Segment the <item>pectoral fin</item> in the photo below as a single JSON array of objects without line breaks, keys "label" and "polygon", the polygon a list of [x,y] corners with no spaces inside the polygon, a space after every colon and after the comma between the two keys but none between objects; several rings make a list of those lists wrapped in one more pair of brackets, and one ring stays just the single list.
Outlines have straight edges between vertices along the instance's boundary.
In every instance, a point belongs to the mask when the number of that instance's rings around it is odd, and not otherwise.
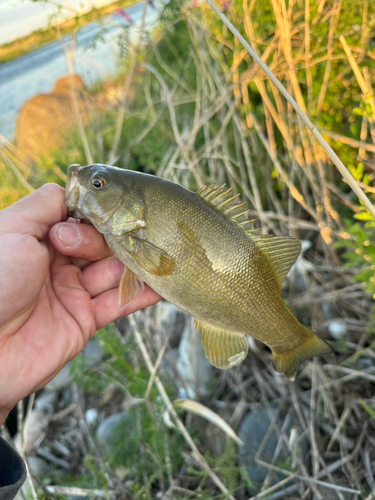
[{"label": "pectoral fin", "polygon": [[195,327],[200,329],[201,340],[203,344],[204,353],[209,362],[218,368],[224,369],[232,367],[243,361],[247,355],[248,349],[244,334],[233,333],[208,324],[201,323],[195,320]]},{"label": "pectoral fin", "polygon": [[166,252],[147,241],[135,236],[131,236],[132,244],[132,248],[131,255],[140,267],[151,274],[158,275],[169,275],[173,270],[175,263],[173,259]]},{"label": "pectoral fin", "polygon": [[143,292],[145,288],[144,284],[129,268],[125,267],[122,275],[119,287],[119,304],[121,307],[128,303]]}]

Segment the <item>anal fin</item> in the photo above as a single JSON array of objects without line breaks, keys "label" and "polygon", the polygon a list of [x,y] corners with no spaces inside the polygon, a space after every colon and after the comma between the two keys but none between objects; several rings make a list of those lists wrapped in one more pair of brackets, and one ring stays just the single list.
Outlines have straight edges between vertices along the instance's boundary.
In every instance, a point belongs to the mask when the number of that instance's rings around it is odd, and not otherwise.
[{"label": "anal fin", "polygon": [[145,288],[144,283],[129,269],[125,266],[121,279],[119,287],[119,304],[121,307],[128,303],[143,292]]},{"label": "anal fin", "polygon": [[200,334],[203,345],[204,353],[209,362],[219,369],[226,369],[235,366],[244,360],[247,356],[248,348],[245,338],[245,334],[234,333],[211,325],[199,322],[195,319],[195,327],[200,329]]}]

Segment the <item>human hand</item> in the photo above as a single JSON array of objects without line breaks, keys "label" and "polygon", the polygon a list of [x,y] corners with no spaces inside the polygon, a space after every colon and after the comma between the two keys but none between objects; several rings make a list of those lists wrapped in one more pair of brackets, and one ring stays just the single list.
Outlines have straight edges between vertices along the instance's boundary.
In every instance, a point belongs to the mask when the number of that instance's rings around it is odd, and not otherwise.
[{"label": "human hand", "polygon": [[96,331],[115,319],[160,301],[160,296],[146,285],[145,291],[123,307],[118,306],[118,287],[123,269],[121,262],[112,255],[102,236],[93,226],[72,221],[65,222],[68,210],[64,204],[64,190],[56,184],[48,184],[0,212],[0,427],[13,406],[21,399],[46,385],[62,368],[66,363],[77,355]]}]

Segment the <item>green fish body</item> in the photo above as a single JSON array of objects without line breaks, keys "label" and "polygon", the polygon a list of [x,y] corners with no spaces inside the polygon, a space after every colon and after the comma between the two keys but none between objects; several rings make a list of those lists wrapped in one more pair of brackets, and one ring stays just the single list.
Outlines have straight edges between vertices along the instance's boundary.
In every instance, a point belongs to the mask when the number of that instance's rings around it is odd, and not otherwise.
[{"label": "green fish body", "polygon": [[194,193],[172,182],[150,175],[103,165],[94,165],[86,167],[71,166],[68,172],[66,203],[76,216],[87,218],[101,232],[112,251],[126,265],[120,287],[120,304],[126,303],[143,290],[144,282],[165,298],[193,316],[200,331],[206,358],[218,368],[228,368],[241,362],[247,354],[246,334],[270,346],[275,368],[290,379],[294,378],[296,369],[303,360],[315,355],[330,352],[329,345],[299,323],[280,297],[281,284],[300,252],[301,245],[297,238],[265,236],[253,228],[253,221],[247,220],[245,204],[238,205],[231,191],[211,186]]}]

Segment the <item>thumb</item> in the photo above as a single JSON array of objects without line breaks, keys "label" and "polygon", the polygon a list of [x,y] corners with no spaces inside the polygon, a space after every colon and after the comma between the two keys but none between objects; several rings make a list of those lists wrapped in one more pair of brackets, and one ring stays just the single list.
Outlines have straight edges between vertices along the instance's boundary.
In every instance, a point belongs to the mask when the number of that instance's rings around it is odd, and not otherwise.
[{"label": "thumb", "polygon": [[29,234],[40,240],[46,236],[53,225],[67,219],[67,208],[64,203],[65,193],[64,189],[56,184],[48,183],[32,193],[10,206],[0,212],[0,234],[13,233]]}]

